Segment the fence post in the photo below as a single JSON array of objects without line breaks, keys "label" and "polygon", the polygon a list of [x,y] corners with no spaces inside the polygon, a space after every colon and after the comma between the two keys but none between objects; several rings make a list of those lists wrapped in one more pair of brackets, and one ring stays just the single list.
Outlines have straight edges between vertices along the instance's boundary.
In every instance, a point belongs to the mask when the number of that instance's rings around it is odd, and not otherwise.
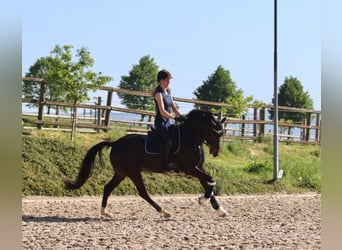
[{"label": "fence post", "polygon": [[[261,136],[265,135],[265,123],[260,123],[259,126],[259,136],[261,139]],[[266,108],[264,107],[260,109],[260,119],[259,117],[260,121],[266,122],[265,121],[265,112]]]},{"label": "fence post", "polygon": [[[43,113],[45,98],[46,87],[46,83],[44,82],[43,81],[40,85],[40,95],[39,100],[38,115],[38,119],[39,121],[43,121]],[[42,127],[42,124],[38,124],[37,127],[39,129],[43,128]]]},{"label": "fence post", "polygon": [[221,107],[218,115],[218,119],[221,120],[223,116],[223,108]]},{"label": "fence post", "polygon": [[[98,109],[97,120],[98,118],[97,125],[100,126],[101,124],[101,118],[102,114],[101,109],[100,107]],[[98,103],[96,103],[98,104],[96,105],[101,106],[101,102],[102,102],[100,95],[98,98]],[[99,131],[100,129],[98,128],[97,130]]]},{"label": "fence post", "polygon": [[110,125],[110,115],[111,109],[110,109],[112,101],[112,97],[113,93],[112,91],[108,91],[107,98],[107,105],[105,105],[109,108],[104,112],[106,112],[105,117],[105,124],[104,124],[107,128],[105,129],[106,133],[109,129]]},{"label": "fence post", "polygon": [[58,117],[60,113],[60,108],[57,104],[56,107],[56,113],[57,119],[56,117],[55,121],[57,124],[53,127],[55,128],[59,128],[59,124],[58,126],[59,121],[59,117]]},{"label": "fence post", "polygon": [[288,133],[289,137],[287,137],[288,143],[287,141],[287,145],[289,145],[289,142],[291,139],[290,135],[292,134],[292,127],[289,126],[288,129]]},{"label": "fence post", "polygon": [[[253,117],[254,121],[256,121],[257,121],[258,117],[257,118],[258,109],[255,107],[254,106],[253,113]],[[256,137],[257,135],[257,124],[256,122],[253,124],[253,136]],[[255,139],[254,141],[256,141]]]},{"label": "fence post", "polygon": [[302,128],[301,135],[301,140],[304,141],[305,141],[306,137],[306,126],[305,128],[306,122],[307,124],[306,117],[303,121],[303,123],[302,123],[304,127]]},{"label": "fence post", "polygon": [[[306,124],[306,126],[310,126],[311,124],[311,117],[312,113],[307,113]],[[310,128],[306,128],[306,141],[309,141],[310,139]]]},{"label": "fence post", "polygon": [[242,121],[241,136],[243,136],[245,135],[245,116],[243,113],[242,118],[243,121]]},{"label": "fence post", "polygon": [[315,133],[315,141],[318,142],[320,141],[320,129],[319,129],[321,126],[320,113],[316,113],[316,128],[317,126]]}]

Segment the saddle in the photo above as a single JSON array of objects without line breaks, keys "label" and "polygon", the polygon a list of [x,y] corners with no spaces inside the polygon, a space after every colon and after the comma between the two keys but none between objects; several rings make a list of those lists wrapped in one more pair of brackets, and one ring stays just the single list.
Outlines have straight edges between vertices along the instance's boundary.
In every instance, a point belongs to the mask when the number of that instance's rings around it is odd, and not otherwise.
[{"label": "saddle", "polygon": [[[147,134],[145,138],[145,152],[148,154],[163,154],[165,150],[165,143],[160,135],[159,135],[154,126],[151,126],[151,129]],[[171,125],[170,129],[172,144],[172,151],[175,155],[180,149],[180,130],[178,125]]]}]

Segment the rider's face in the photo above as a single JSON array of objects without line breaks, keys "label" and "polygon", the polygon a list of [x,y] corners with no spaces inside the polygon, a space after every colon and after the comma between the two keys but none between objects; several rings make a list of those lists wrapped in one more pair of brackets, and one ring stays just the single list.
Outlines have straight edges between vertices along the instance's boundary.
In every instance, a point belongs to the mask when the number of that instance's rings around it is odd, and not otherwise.
[{"label": "rider's face", "polygon": [[160,83],[163,88],[167,88],[169,86],[170,82],[171,79],[169,78],[164,79],[160,80]]}]

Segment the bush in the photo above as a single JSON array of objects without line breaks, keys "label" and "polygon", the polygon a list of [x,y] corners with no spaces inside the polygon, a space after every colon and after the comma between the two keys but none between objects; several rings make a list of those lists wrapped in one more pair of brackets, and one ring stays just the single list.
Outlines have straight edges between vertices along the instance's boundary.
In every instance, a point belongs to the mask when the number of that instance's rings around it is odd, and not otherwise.
[{"label": "bush", "polygon": [[[263,149],[270,144],[233,141],[228,143],[222,142],[220,155],[216,158],[209,155],[208,148],[204,145],[205,163],[205,169],[216,181],[215,193],[219,195],[228,194],[253,194],[283,192],[301,192],[312,191],[321,192],[320,147],[309,145],[300,146],[279,144],[279,152],[280,158],[279,162],[280,168],[284,170],[283,178],[276,182],[269,182],[273,177],[272,156]],[[102,133],[90,135],[77,135],[78,140],[73,147],[69,140],[65,139],[67,135],[59,133],[48,132],[33,134],[29,136],[23,136],[22,159],[22,192],[23,196],[34,195],[63,196],[98,195],[102,195],[104,185],[109,182],[113,175],[113,170],[109,160],[109,151],[103,151],[104,155],[105,166],[101,168],[97,158],[93,174],[81,189],[70,191],[66,191],[63,186],[63,178],[76,179],[80,164],[88,149],[93,145],[103,140],[115,140],[122,135],[118,131],[109,133]],[[197,194],[205,192],[198,179],[182,174],[173,174],[169,175],[143,172],[143,178],[147,189],[150,194],[183,194],[190,193]],[[137,191],[131,180],[127,178],[113,191],[113,195],[136,195]]]},{"label": "bush", "polygon": [[256,160],[252,160],[244,169],[244,171],[251,173],[254,173],[259,174],[261,172],[272,171],[272,168],[270,164],[267,160],[260,161]]},{"label": "bush", "polygon": [[227,148],[229,152],[236,156],[241,155],[246,153],[246,144],[243,142],[235,141],[231,141],[227,143]]}]

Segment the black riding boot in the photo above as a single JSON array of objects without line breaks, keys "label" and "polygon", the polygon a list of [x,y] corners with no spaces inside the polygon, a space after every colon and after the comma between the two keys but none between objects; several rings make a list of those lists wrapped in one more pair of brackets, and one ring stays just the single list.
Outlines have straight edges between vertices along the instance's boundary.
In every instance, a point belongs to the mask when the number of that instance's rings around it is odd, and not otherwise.
[{"label": "black riding boot", "polygon": [[172,150],[172,142],[171,140],[167,140],[165,144],[164,158],[163,165],[164,166],[164,170],[169,172],[173,170],[169,161],[170,161],[170,158]]}]

